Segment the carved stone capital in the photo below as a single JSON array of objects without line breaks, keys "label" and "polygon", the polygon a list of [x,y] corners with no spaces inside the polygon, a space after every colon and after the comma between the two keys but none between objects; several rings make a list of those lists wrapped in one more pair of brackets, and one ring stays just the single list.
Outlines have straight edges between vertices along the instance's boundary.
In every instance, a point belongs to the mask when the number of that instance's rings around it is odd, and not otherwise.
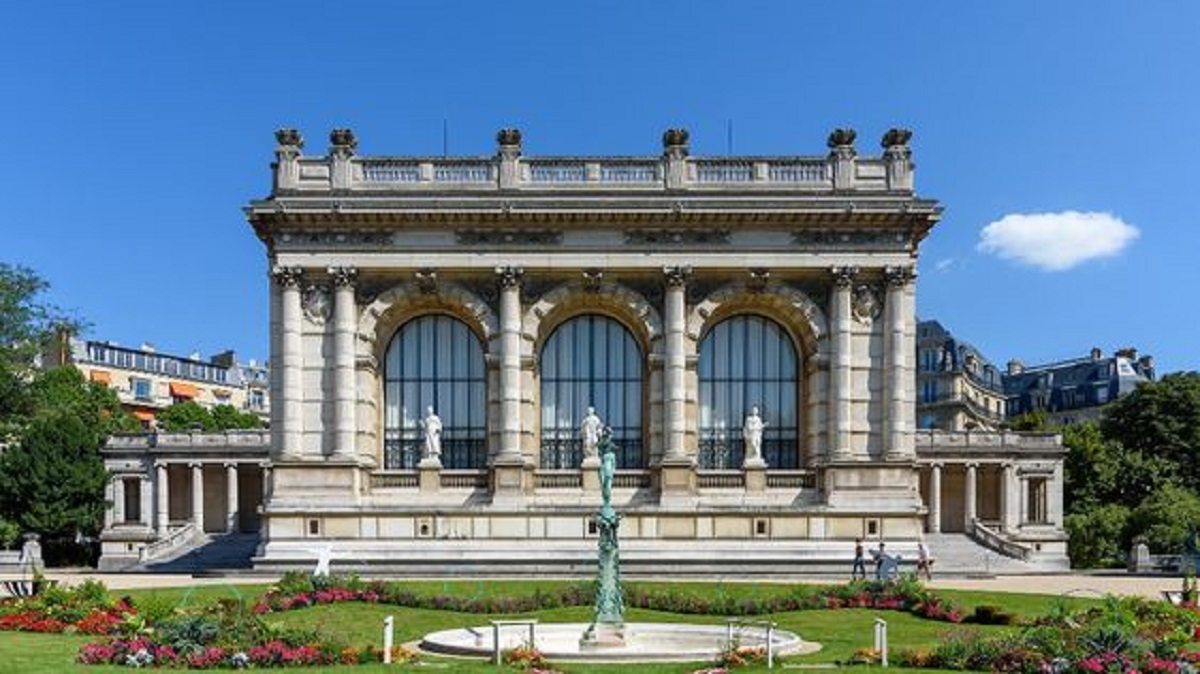
[{"label": "carved stone capital", "polygon": [[353,287],[357,281],[358,270],[353,267],[330,267],[326,270],[332,280],[334,287]]},{"label": "carved stone capital", "polygon": [[910,267],[898,267],[890,266],[884,269],[884,272],[887,283],[890,287],[902,287],[912,281],[916,278],[916,270]]},{"label": "carved stone capital", "polygon": [[676,287],[681,288],[685,286],[687,279],[692,273],[692,268],[689,266],[668,266],[663,268],[664,280],[665,284],[669,287]]},{"label": "carved stone capital", "polygon": [[282,288],[298,288],[303,278],[303,270],[299,267],[292,267],[276,266],[271,270],[271,274],[276,283]]},{"label": "carved stone capital", "polygon": [[833,277],[834,283],[837,287],[844,288],[850,287],[859,271],[858,267],[854,266],[839,266],[829,268]]},{"label": "carved stone capital", "polygon": [[429,268],[423,268],[414,272],[417,287],[422,294],[432,294],[436,293],[438,288],[437,273],[435,269]]},{"label": "carved stone capital", "polygon": [[523,268],[514,266],[497,266],[495,270],[498,282],[501,288],[516,288],[520,286],[523,274]]}]

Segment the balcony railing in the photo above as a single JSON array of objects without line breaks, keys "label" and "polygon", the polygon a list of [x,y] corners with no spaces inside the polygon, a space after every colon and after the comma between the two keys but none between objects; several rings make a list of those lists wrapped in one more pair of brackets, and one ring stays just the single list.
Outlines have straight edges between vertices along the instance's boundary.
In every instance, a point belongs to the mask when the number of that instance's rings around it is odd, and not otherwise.
[{"label": "balcony railing", "polygon": [[[463,438],[443,437],[442,441],[440,461],[444,469],[459,470],[479,469],[487,466],[487,453],[486,440],[482,438]],[[389,431],[384,443],[384,466],[388,469],[416,470],[424,452],[424,439],[411,432],[402,433],[398,438],[394,432]]]},{"label": "balcony railing", "polygon": [[390,488],[411,489],[417,489],[419,486],[419,475],[414,471],[381,471],[371,474],[370,479],[370,485],[372,489],[386,489]]},{"label": "balcony railing", "polygon": [[[699,468],[716,470],[731,469],[740,469],[744,462],[745,452],[744,441],[737,430],[735,436],[727,430],[711,430],[701,429],[697,462]],[[798,468],[798,441],[794,438],[770,437],[769,431],[762,443],[762,456],[770,469],[789,470]]]}]

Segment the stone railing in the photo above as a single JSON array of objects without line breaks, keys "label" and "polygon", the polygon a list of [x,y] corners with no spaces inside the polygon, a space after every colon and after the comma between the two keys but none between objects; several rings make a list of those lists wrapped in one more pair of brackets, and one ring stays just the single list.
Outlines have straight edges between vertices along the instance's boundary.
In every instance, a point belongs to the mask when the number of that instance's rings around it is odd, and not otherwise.
[{"label": "stone railing", "polygon": [[971,537],[984,546],[1009,557],[1028,561],[1032,553],[1032,549],[1009,539],[988,527],[978,520],[973,520],[970,532]]},{"label": "stone railing", "polygon": [[370,487],[373,489],[387,489],[391,488],[410,489],[415,489],[419,488],[419,474],[415,471],[383,471],[370,474]]},{"label": "stone railing", "polygon": [[942,449],[952,449],[958,451],[1063,452],[1061,436],[1053,433],[1016,432],[1008,431],[999,432],[947,431],[926,429],[915,431],[915,444],[918,452]]},{"label": "stone railing", "polygon": [[337,129],[330,135],[331,146],[327,156],[302,156],[303,139],[295,129],[281,129],[277,133],[275,192],[296,193],[328,191],[373,192],[528,190],[538,191],[592,188],[641,191],[670,190],[718,191],[723,188],[741,190],[759,187],[777,191],[825,191],[912,192],[913,186],[909,132],[895,129],[884,136],[882,157],[859,156],[854,146],[856,133],[842,128],[830,135],[827,144],[831,151],[825,156],[758,156],[702,157],[690,156],[687,131],[675,128],[664,135],[661,156],[594,157],[590,156],[539,157],[522,155],[520,132],[511,128],[498,134],[498,151],[494,156],[456,157],[417,157],[357,156],[358,142],[351,130]]},{"label": "stone railing", "polygon": [[647,488],[652,485],[652,476],[649,471],[639,470],[619,470],[614,474],[613,483],[613,488],[623,488],[634,489]]},{"label": "stone railing", "polygon": [[270,446],[270,431],[265,429],[235,430],[215,432],[174,432],[129,434],[115,435],[109,438],[105,446],[105,450],[114,451],[130,451],[147,450],[152,448],[163,449],[180,449],[231,448],[268,451]]},{"label": "stone railing", "polygon": [[535,488],[540,489],[582,489],[582,473],[578,470],[536,470],[535,475]]},{"label": "stone railing", "polygon": [[489,485],[488,474],[486,470],[441,470],[440,475],[440,486],[444,489],[468,489],[485,488]]},{"label": "stone railing", "polygon": [[190,522],[169,532],[167,536],[140,547],[138,551],[139,561],[143,563],[157,558],[193,541],[198,537],[202,535],[194,524]]},{"label": "stone railing", "polygon": [[697,482],[697,487],[702,489],[709,488],[743,489],[745,486],[745,479],[744,474],[740,471],[704,471],[698,470],[696,474]]},{"label": "stone railing", "polygon": [[767,482],[767,487],[771,489],[815,489],[816,485],[816,477],[813,472],[805,470],[795,471],[772,471],[768,470],[766,474]]}]

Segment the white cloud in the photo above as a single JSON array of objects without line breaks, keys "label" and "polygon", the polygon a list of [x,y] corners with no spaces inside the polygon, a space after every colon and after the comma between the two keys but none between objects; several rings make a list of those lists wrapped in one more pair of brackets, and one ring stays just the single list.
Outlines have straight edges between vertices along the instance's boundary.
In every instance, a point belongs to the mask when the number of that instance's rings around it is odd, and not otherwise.
[{"label": "white cloud", "polygon": [[1065,211],[1057,213],[1009,214],[983,228],[976,249],[984,253],[992,253],[1003,259],[1013,260],[1047,271],[1064,271],[1090,260],[1115,256],[1140,235],[1140,230],[1109,213]]},{"label": "white cloud", "polygon": [[934,266],[935,271],[940,272],[947,272],[959,266],[961,261],[955,257],[945,258],[937,261]]}]

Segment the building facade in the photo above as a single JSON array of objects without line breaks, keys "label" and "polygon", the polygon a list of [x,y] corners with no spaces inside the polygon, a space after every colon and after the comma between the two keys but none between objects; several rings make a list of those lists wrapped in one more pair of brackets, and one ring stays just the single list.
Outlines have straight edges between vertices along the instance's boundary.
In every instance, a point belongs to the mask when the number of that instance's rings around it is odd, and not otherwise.
[{"label": "building facade", "polygon": [[[768,568],[810,557],[841,559],[853,537],[886,538],[901,551],[954,518],[975,536],[993,536],[1025,557],[1051,566],[1066,563],[1060,507],[1022,508],[1024,489],[1061,503],[1061,452],[1054,437],[997,436],[984,448],[975,437],[917,434],[915,414],[915,264],[920,242],[939,218],[941,207],[915,193],[908,131],[885,133],[882,156],[859,156],[853,130],[833,131],[825,157],[694,157],[685,130],[666,131],[661,155],[640,157],[528,157],[518,130],[501,131],[496,155],[485,157],[364,157],[349,130],[334,130],[327,155],[306,157],[299,132],[279,130],[272,194],[247,206],[247,217],[268,252],[272,342],[271,421],[258,567],[309,566],[320,548],[329,547],[336,564],[436,572],[452,568],[583,569],[595,555],[593,512],[601,500],[595,459],[583,445],[579,425],[593,407],[619,449],[613,501],[622,513],[623,562],[630,568]],[[135,466],[163,461],[149,444],[110,450]],[[744,430],[752,413],[765,423],[760,433]],[[428,442],[426,428],[440,429],[440,441]]]},{"label": "building facade", "polygon": [[919,429],[938,429],[954,431],[972,430],[993,431],[1002,428],[1006,419],[1007,401],[1003,384],[1003,372],[990,363],[979,350],[969,343],[956,338],[936,320],[918,321],[917,332],[917,421]]},{"label": "building facade", "polygon": [[270,418],[269,369],[256,361],[239,362],[232,351],[223,352],[205,360],[198,354],[183,356],[162,353],[148,343],[134,349],[105,341],[85,340],[63,334],[58,337],[48,353],[43,355],[42,364],[51,367],[71,365],[80,370],[89,381],[100,383],[114,390],[122,404],[147,428],[153,428],[157,413],[175,403],[194,400],[208,409],[218,405],[229,405],[242,412],[254,414],[266,421]]},{"label": "building facade", "polygon": [[1004,386],[1008,401],[1008,413],[1011,418],[1035,412],[1045,413],[1048,423],[1062,425],[1098,419],[1104,407],[1118,398],[1132,392],[1141,384],[1155,380],[1154,359],[1148,355],[1138,356],[1137,350],[1132,348],[1119,349],[1110,356],[1105,356],[1100,348],[1093,348],[1086,357],[1028,367],[1016,360],[1009,361],[1004,379]]}]

